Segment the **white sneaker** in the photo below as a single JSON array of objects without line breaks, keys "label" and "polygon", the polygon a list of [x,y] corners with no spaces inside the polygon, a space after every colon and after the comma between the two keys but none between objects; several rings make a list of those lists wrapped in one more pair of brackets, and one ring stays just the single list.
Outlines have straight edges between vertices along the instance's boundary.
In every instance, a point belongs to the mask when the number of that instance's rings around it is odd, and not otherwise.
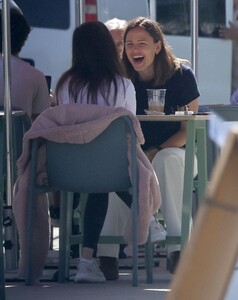
[{"label": "white sneaker", "polygon": [[153,220],[152,218],[150,227],[151,237],[151,242],[154,243],[165,240],[167,235],[167,233],[166,231],[160,222],[157,222],[155,218],[153,216]]},{"label": "white sneaker", "polygon": [[106,281],[104,275],[99,268],[96,261],[94,260],[87,260],[82,258],[79,262],[78,267],[77,273],[74,280],[76,282],[95,283],[101,283]]}]

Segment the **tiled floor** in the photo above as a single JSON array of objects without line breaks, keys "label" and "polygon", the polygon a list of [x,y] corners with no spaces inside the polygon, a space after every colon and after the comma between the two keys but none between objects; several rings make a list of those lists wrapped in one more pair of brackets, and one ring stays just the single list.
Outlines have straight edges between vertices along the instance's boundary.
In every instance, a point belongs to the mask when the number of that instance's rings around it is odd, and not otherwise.
[{"label": "tiled floor", "polygon": [[[24,282],[18,282],[13,279],[16,277],[16,272],[7,272],[6,276],[7,280],[6,285],[6,300],[46,300],[50,299],[65,300],[83,299],[96,300],[118,299],[122,300],[144,299],[148,300],[153,299],[165,300],[168,292],[172,276],[165,270],[165,259],[160,259],[160,265],[154,267],[153,271],[154,281],[151,285],[146,283],[146,273],[143,264],[143,260],[140,258],[139,279],[138,287],[132,287],[131,282],[131,276],[130,259],[122,260],[120,262],[120,278],[116,281],[107,281],[106,283],[96,284],[77,284],[73,282],[73,277],[76,270],[77,261],[73,262],[71,270],[72,278],[68,283],[62,284],[52,281],[52,277],[55,271],[54,265],[57,260],[55,251],[50,253],[48,263],[51,263],[51,268],[45,269],[43,279],[39,286],[25,286]],[[155,262],[159,262],[157,258]]]},{"label": "tiled floor", "polygon": [[53,250],[49,252],[49,254],[47,262],[41,282],[39,286],[25,286],[24,282],[20,281],[17,281],[17,271],[7,271],[6,276],[6,300],[46,300],[50,299],[65,300],[87,299],[92,300],[105,300],[109,299],[116,300],[118,299],[123,300],[155,299],[164,300],[169,291],[169,288],[172,277],[166,270],[166,261],[163,257],[163,248],[155,252],[153,275],[154,281],[151,285],[146,283],[146,271],[144,267],[144,259],[143,248],[138,250],[140,254],[139,256],[138,287],[132,287],[131,274],[131,264],[132,262],[130,258],[119,260],[119,271],[120,278],[116,281],[107,281],[106,283],[90,284],[77,284],[73,281],[76,270],[78,260],[76,259],[71,260],[70,281],[63,284],[58,283],[53,280],[53,276],[57,269],[58,257],[58,228],[54,228]]},{"label": "tiled floor", "polygon": [[[146,272],[144,265],[143,251],[141,251],[139,260],[138,283],[138,287],[132,287],[131,280],[131,258],[119,260],[119,270],[120,278],[116,281],[107,281],[106,283],[90,284],[77,284],[73,281],[76,270],[77,263],[77,259],[71,260],[70,281],[61,285],[53,280],[53,276],[56,270],[58,250],[53,251],[50,251],[47,263],[47,267],[44,271],[43,277],[39,285],[35,286],[26,286],[24,282],[16,280],[17,275],[16,271],[6,271],[6,295],[5,300],[63,300],[78,300],[82,299],[95,300],[138,300],[143,299],[150,300],[154,299],[165,300],[170,290],[170,287],[173,276],[166,269],[166,261],[162,254],[159,258],[156,254],[154,260],[153,276],[154,280],[152,284],[146,283]],[[238,266],[235,266],[234,273],[224,300],[236,300],[238,293]]]}]

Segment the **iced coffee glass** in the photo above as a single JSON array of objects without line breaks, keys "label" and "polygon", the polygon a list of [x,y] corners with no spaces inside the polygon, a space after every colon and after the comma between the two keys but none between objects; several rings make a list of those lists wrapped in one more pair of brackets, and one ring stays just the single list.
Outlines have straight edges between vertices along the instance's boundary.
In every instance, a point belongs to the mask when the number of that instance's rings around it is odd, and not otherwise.
[{"label": "iced coffee glass", "polygon": [[164,114],[164,105],[165,101],[166,89],[147,89],[148,98],[148,102],[149,112],[151,113]]}]

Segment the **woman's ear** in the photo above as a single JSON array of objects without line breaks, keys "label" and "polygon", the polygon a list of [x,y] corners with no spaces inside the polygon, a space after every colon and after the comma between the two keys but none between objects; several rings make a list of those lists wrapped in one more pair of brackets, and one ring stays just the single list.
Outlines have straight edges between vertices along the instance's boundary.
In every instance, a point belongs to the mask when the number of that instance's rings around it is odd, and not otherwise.
[{"label": "woman's ear", "polygon": [[156,42],[156,50],[155,48],[156,52],[156,55],[158,55],[161,49],[162,45],[161,46],[161,41],[157,41],[159,42]]}]

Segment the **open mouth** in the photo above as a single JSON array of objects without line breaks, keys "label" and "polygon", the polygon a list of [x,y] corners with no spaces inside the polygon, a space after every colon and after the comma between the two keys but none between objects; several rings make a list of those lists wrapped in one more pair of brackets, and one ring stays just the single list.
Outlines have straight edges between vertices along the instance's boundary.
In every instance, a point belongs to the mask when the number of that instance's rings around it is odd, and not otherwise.
[{"label": "open mouth", "polygon": [[144,57],[145,56],[134,56],[133,59],[135,63],[139,63],[143,61]]}]

